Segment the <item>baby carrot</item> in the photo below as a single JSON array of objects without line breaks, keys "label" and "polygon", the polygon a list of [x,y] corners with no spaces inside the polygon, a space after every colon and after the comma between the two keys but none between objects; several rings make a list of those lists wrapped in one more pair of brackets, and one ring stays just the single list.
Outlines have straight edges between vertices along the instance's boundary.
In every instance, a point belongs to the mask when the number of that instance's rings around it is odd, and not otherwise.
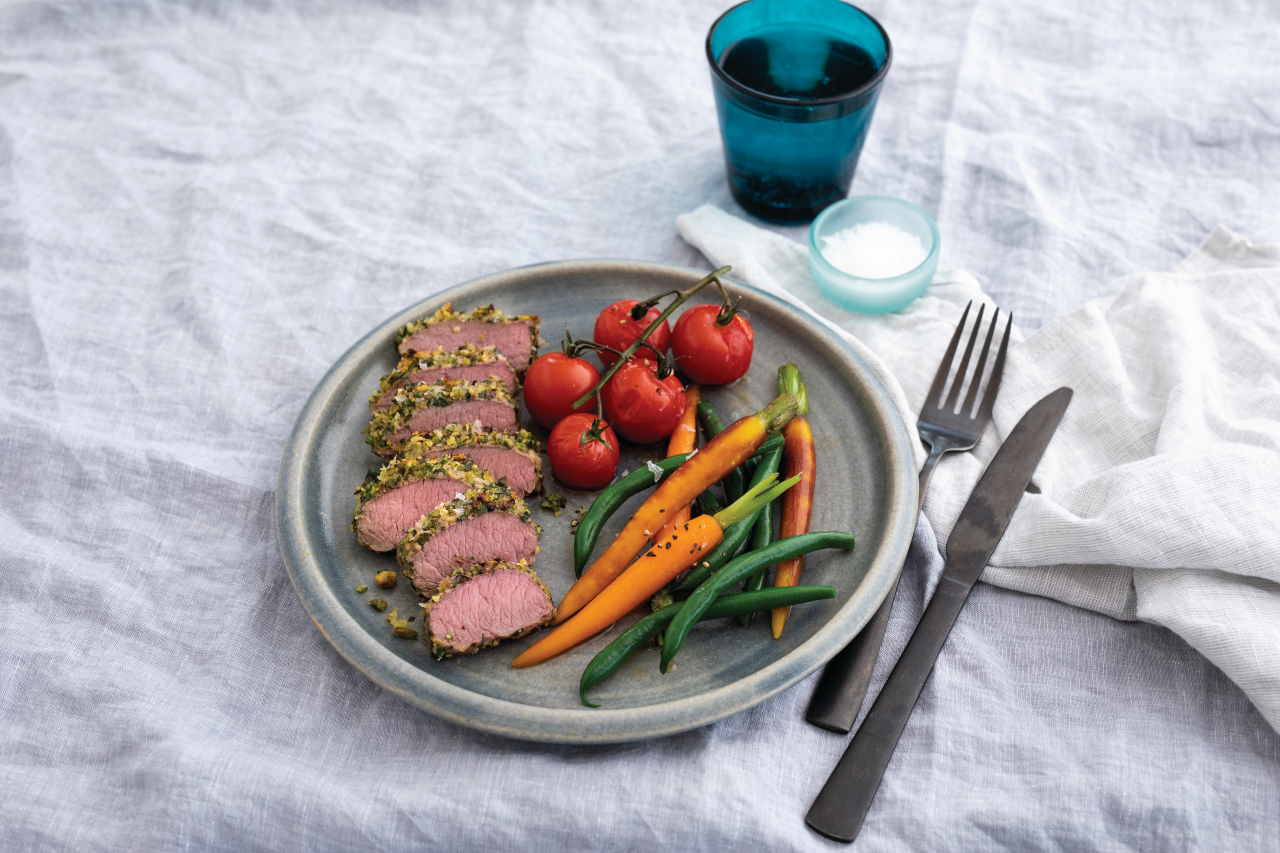
[{"label": "baby carrot", "polygon": [[[659,481],[666,478],[688,458],[686,453],[654,462],[657,472],[645,467],[634,471],[600,493],[580,520],[574,538],[574,556],[575,576],[581,576],[602,528],[619,508],[632,497],[653,487]],[[782,448],[783,440],[780,434],[771,434],[757,449],[756,455],[760,457]],[[713,515],[723,509],[709,492],[704,490],[698,503],[707,502],[699,514]]]},{"label": "baby carrot", "polygon": [[511,665],[518,669],[536,665],[574,647],[601,632],[646,600],[716,546],[723,536],[724,527],[751,515],[763,505],[777,497],[796,483],[795,479],[776,483],[776,475],[771,475],[729,507],[714,516],[699,515],[664,540],[657,543],[570,619],[515,658]]},{"label": "baby carrot", "polygon": [[[709,441],[724,430],[718,414],[710,403],[702,402],[697,405],[698,417],[702,422]],[[744,492],[746,487],[744,470],[741,466],[729,472],[724,479],[723,484],[726,500],[732,502],[738,499]]]},{"label": "baby carrot", "polygon": [[558,606],[552,624],[560,624],[577,612],[624,571],[649,538],[663,527],[668,516],[680,508],[688,505],[708,487],[752,455],[770,432],[782,428],[795,414],[799,402],[791,394],[782,394],[762,410],[740,419],[726,429],[672,473],[639,508],[615,539],[568,591]]},{"label": "baby carrot", "polygon": [[[784,476],[800,476],[799,486],[783,496],[779,536],[781,540],[808,532],[812,513],[816,471],[816,455],[812,431],[807,418],[807,393],[797,367],[790,362],[779,368],[778,386],[780,391],[794,394],[799,399],[800,411],[784,428],[783,466]],[[795,586],[798,582],[804,559],[803,554],[777,563],[774,587]],[[783,631],[790,607],[778,607],[771,612],[773,638],[778,639]]]},{"label": "baby carrot", "polygon": [[[677,602],[641,619],[595,656],[584,671],[580,679],[580,696],[583,704],[593,708],[600,707],[587,699],[587,692],[615,673],[630,655],[666,627],[685,606],[685,602]],[[800,586],[720,596],[699,616],[699,621],[706,621],[771,609],[779,603],[798,604],[819,600],[835,598],[835,589],[829,586]]]},{"label": "baby carrot", "polygon": [[[700,390],[698,384],[691,384],[686,390],[686,407],[680,423],[673,432],[670,438],[667,450],[668,457],[692,452],[696,445],[696,410],[700,395]],[[677,525],[682,525],[691,519],[691,506],[688,505],[677,511],[673,517],[654,538],[654,542],[665,540],[675,529]]]}]

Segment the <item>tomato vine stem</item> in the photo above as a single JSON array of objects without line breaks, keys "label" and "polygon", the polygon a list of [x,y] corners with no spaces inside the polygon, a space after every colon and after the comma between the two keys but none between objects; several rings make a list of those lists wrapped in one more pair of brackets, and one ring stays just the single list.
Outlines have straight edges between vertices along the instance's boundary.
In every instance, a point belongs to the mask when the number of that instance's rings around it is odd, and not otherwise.
[{"label": "tomato vine stem", "polygon": [[588,401],[593,394],[597,394],[619,369],[645,342],[650,333],[669,317],[673,311],[713,281],[723,289],[719,279],[730,270],[730,266],[726,265],[712,272],[687,290],[678,293],[677,298],[661,312],[657,318],[622,352],[620,358],[604,375],[597,385],[572,404],[575,409]]},{"label": "tomato vine stem", "polygon": [[650,309],[658,303],[661,299],[671,295],[679,295],[680,291],[674,289],[672,290],[658,294],[633,306],[629,312],[632,320],[638,322],[643,319]]}]

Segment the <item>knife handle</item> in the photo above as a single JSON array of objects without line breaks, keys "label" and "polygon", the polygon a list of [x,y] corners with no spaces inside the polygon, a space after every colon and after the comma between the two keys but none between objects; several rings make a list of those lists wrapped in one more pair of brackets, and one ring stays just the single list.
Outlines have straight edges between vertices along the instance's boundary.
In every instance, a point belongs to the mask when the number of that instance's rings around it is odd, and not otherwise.
[{"label": "knife handle", "polygon": [[[887,627],[901,576],[900,570],[883,602],[861,632],[825,666],[806,713],[806,719],[810,724],[841,734],[847,734],[853,726],[866,696]],[[929,455],[919,475],[918,519],[931,478],[938,461],[947,449],[943,442],[935,441],[930,447]]]},{"label": "knife handle", "polygon": [[856,837],[915,704],[952,627],[972,588],[944,575],[915,631],[863,722],[806,816],[806,823],[820,834],[837,841],[850,842]]}]

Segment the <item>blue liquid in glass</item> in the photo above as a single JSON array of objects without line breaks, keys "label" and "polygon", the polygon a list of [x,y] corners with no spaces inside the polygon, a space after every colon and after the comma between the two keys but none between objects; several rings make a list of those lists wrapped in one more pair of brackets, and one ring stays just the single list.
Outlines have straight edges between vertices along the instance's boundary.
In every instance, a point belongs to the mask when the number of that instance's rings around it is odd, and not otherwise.
[{"label": "blue liquid in glass", "polygon": [[860,47],[809,27],[789,26],[778,28],[735,42],[722,52],[718,64],[730,77],[750,89],[767,95],[809,101],[836,97],[855,90],[869,82],[879,69],[872,57]]},{"label": "blue liquid in glass", "polygon": [[764,219],[781,222],[808,221],[848,192],[877,98],[879,85],[869,86],[882,68],[867,51],[828,30],[802,25],[782,25],[759,30],[725,47],[716,61],[721,70],[738,84],[765,98],[723,87],[718,98],[730,186],[735,198],[749,211]]}]

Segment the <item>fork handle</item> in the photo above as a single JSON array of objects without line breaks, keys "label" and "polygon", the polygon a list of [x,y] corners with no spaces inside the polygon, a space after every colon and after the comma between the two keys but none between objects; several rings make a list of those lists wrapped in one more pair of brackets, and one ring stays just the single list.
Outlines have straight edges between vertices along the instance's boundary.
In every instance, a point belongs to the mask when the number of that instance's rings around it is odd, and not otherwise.
[{"label": "fork handle", "polygon": [[[851,729],[864,701],[879,653],[892,609],[901,573],[900,568],[884,600],[864,629],[826,665],[807,710],[806,719],[810,724],[841,734],[847,734]],[[937,463],[945,451],[938,442],[930,448],[929,455],[919,475],[919,493],[918,514]]]},{"label": "fork handle", "polygon": [[927,458],[920,472],[919,478],[917,520],[922,509],[925,497],[933,474],[940,459],[947,449],[943,443],[939,441],[934,443],[931,447]]}]

